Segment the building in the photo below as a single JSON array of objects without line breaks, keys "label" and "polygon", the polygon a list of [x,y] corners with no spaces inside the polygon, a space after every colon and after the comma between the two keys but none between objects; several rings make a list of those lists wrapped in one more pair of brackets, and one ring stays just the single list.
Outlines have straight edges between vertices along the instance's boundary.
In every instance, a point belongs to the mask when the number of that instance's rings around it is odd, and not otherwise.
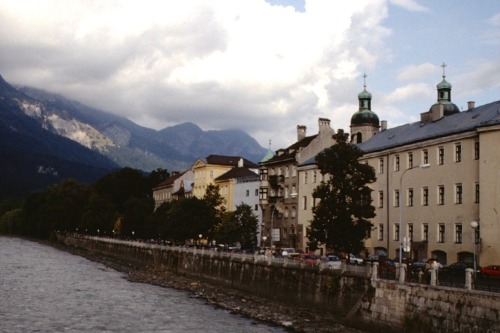
[{"label": "building", "polygon": [[315,156],[321,151],[334,144],[333,135],[334,131],[330,126],[330,119],[320,118],[318,122],[319,128],[318,134],[311,136],[306,136],[306,126],[301,125],[297,126],[297,142],[286,148],[277,150],[275,155],[269,154],[266,159],[259,163],[260,176],[259,202],[262,209],[263,223],[262,239],[264,245],[271,246],[293,248],[301,250],[306,250],[305,236],[307,224],[304,220],[299,221],[297,213],[299,200],[306,200],[306,205],[308,199],[299,198],[299,178],[297,172],[297,166]]},{"label": "building", "polygon": [[192,168],[194,175],[193,195],[198,198],[203,198],[209,185],[215,185],[215,179],[221,176],[235,167],[243,167],[258,172],[258,165],[241,157],[237,156],[210,155],[204,159],[199,159],[193,164]]},{"label": "building", "polygon": [[193,173],[191,170],[187,170],[181,173],[179,172],[172,172],[172,175],[167,179],[156,186],[153,190],[153,196],[155,203],[155,209],[165,202],[187,198],[191,197],[192,193]]},{"label": "building", "polygon": [[214,181],[215,185],[219,186],[219,192],[225,201],[224,205],[228,211],[235,211],[238,205],[245,204],[251,207],[258,221],[257,240],[258,244],[260,247],[262,218],[262,213],[259,206],[259,176],[255,169],[251,169],[243,167],[235,167],[224,174],[218,177]]},{"label": "building", "polygon": [[[393,258],[401,255],[415,259],[436,257],[443,265],[458,261],[473,261],[476,253],[480,265],[496,264],[500,255],[500,163],[500,101],[477,107],[470,101],[467,110],[461,112],[451,100],[451,84],[447,82],[443,70],[443,79],[437,86],[437,102],[431,106],[428,112],[422,113],[420,121],[388,129],[384,123],[379,131],[373,115],[354,115],[351,124],[351,138],[365,153],[361,160],[374,167],[378,180],[373,184],[372,200],[376,210],[371,236],[365,244],[371,254],[382,254]],[[370,136],[371,129],[374,134]]]}]

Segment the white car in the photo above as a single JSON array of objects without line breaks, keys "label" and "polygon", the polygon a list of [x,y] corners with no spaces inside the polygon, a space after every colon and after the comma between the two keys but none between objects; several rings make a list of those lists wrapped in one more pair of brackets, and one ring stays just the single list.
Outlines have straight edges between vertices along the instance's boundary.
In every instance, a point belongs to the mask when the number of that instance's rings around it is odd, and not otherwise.
[{"label": "white car", "polygon": [[338,257],[334,255],[329,255],[325,257],[324,257],[326,261],[325,264],[328,268],[333,269],[341,269],[341,259]]},{"label": "white car", "polygon": [[364,260],[360,257],[356,255],[352,254],[350,254],[349,257],[349,263],[352,264],[358,265],[359,264],[363,264],[364,262]]}]

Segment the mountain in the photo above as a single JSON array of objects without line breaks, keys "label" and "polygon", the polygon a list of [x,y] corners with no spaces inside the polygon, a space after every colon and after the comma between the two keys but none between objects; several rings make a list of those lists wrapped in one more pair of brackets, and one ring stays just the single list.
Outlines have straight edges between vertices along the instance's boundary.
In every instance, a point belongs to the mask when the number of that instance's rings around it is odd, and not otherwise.
[{"label": "mountain", "polygon": [[31,110],[36,114],[39,110],[35,101],[11,87],[0,77],[0,199],[10,196],[23,196],[31,192],[43,189],[47,186],[68,178],[74,178],[84,182],[92,182],[96,180],[118,166],[100,153],[91,150],[74,141],[55,134],[45,129],[34,119],[24,113],[22,108],[31,105]]},{"label": "mountain", "polygon": [[[164,168],[170,171],[180,171],[189,167],[197,159],[213,154],[241,156],[258,163],[267,151],[244,131],[236,130],[204,131],[194,123],[184,123],[158,131],[140,126],[123,117],[89,107],[79,102],[70,100],[62,96],[34,88],[21,86],[11,87],[0,75],[0,154],[5,157],[0,164],[1,176],[9,175],[10,192],[27,187],[38,188],[69,176],[79,179],[90,181],[114,168],[126,166],[146,171]],[[0,181],[0,186],[7,185]]]}]

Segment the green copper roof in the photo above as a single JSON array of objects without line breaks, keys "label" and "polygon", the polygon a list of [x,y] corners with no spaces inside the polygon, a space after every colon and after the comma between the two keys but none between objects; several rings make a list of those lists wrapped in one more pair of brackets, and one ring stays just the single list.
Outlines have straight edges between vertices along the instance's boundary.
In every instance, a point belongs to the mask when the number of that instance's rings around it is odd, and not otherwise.
[{"label": "green copper roof", "polygon": [[452,85],[443,78],[443,80],[439,83],[438,83],[436,87],[438,88],[436,89],[451,89],[452,87]]},{"label": "green copper roof", "polygon": [[366,90],[366,87],[362,92],[358,94],[358,98],[361,99],[370,99],[372,98],[372,94]]},{"label": "green copper roof", "polygon": [[379,126],[379,119],[377,115],[373,112],[369,110],[363,110],[355,113],[354,114],[351,119],[351,126],[354,125],[374,125]]}]

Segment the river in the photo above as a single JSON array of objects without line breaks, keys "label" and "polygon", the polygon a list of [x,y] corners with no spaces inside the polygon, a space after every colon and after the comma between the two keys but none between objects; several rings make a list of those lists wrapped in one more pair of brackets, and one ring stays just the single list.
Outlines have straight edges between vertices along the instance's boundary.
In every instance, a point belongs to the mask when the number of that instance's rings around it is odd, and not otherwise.
[{"label": "river", "polygon": [[283,328],[271,326],[218,309],[190,296],[187,292],[127,281],[124,275],[101,264],[56,249],[47,245],[16,238],[0,237],[0,332],[147,332],[188,333],[255,332],[286,332]]}]

